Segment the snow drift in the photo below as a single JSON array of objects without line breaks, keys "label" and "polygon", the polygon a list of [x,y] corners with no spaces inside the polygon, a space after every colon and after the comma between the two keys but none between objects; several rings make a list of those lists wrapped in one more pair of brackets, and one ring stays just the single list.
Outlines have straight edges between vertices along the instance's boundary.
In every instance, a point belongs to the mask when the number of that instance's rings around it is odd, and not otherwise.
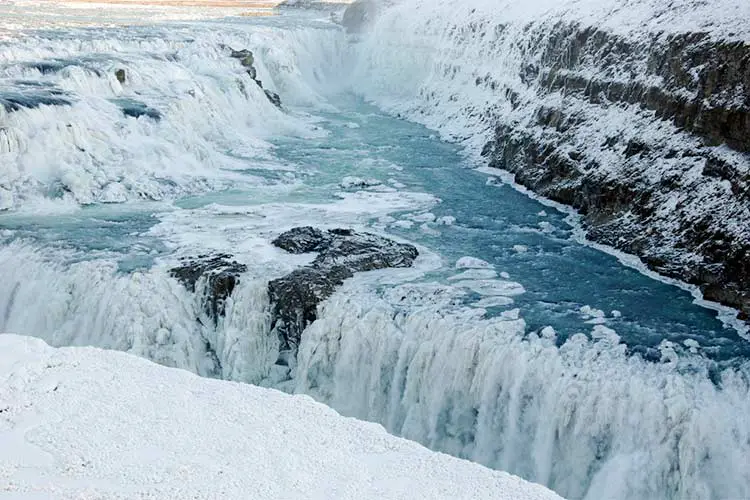
[{"label": "snow drift", "polygon": [[184,371],[165,368],[126,354],[87,348],[52,349],[39,340],[0,334],[0,470],[0,495],[4,498],[118,498],[291,499],[336,498],[411,499],[415,498],[541,500],[561,498],[540,486],[527,483],[511,475],[427,450],[414,443],[388,435],[380,426],[345,418],[304,396],[292,396],[244,384],[203,379]]}]

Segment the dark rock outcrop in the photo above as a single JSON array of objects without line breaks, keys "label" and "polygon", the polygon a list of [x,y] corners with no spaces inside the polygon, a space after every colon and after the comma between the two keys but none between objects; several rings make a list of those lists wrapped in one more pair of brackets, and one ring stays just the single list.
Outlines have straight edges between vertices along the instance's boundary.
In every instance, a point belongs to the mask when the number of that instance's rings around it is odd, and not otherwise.
[{"label": "dark rock outcrop", "polygon": [[278,334],[282,351],[296,351],[305,328],[317,318],[317,305],[333,294],[337,287],[357,272],[388,268],[402,268],[411,266],[418,255],[417,249],[412,245],[400,243],[369,233],[361,233],[346,229],[336,229],[325,231],[310,227],[299,227],[286,232],[273,241],[273,245],[295,254],[318,252],[317,256],[312,263],[283,277],[269,282],[268,289],[272,307],[272,329]]},{"label": "dark rock outcrop", "polygon": [[277,107],[281,109],[281,100],[278,94],[268,89],[264,89],[262,82],[257,77],[257,71],[254,65],[255,59],[252,51],[245,49],[239,50],[230,49],[231,51],[230,57],[239,60],[240,64],[246,69],[246,72],[250,77],[260,88],[264,90],[264,93],[269,101]]},{"label": "dark rock outcrop", "polygon": [[[185,259],[181,265],[170,270],[170,275],[174,277],[191,292],[201,292],[203,299],[203,310],[216,324],[221,316],[225,315],[225,306],[226,300],[232,293],[239,283],[241,274],[247,271],[246,266],[233,260],[231,255],[225,254],[212,255],[214,256],[202,255],[194,259]],[[202,285],[202,289],[198,289],[199,284]]]},{"label": "dark rock outcrop", "polygon": [[[704,34],[653,35],[636,39],[574,24],[561,23],[542,36],[547,27],[539,27],[538,47],[523,47],[524,52],[535,55],[519,74],[519,88],[503,88],[501,83],[477,76],[476,86],[488,86],[506,98],[513,113],[525,112],[527,121],[498,119],[494,139],[485,146],[483,153],[491,165],[513,172],[516,182],[540,194],[579,209],[589,238],[641,257],[648,266],[661,273],[699,286],[706,298],[740,309],[742,318],[750,314],[750,140],[750,44],[717,41]],[[633,122],[629,131],[594,139],[607,130],[596,122],[614,109]],[[519,98],[521,87],[533,89],[536,99]],[[547,94],[557,94],[557,101],[543,98]]]},{"label": "dark rock outcrop", "polygon": [[124,69],[120,68],[115,71],[115,76],[118,81],[120,84],[124,84],[126,80],[126,72]]}]

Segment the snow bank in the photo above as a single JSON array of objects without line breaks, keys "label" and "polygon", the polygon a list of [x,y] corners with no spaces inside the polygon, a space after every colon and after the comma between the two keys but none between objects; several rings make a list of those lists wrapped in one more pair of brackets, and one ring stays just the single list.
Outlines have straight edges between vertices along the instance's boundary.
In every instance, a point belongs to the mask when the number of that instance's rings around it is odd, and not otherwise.
[{"label": "snow bank", "polygon": [[560,497],[540,486],[524,482],[518,478],[428,450],[412,442],[388,435],[380,426],[345,418],[304,396],[292,396],[253,386],[200,378],[185,371],[166,368],[126,354],[89,348],[52,349],[41,341],[13,335],[0,335],[0,480],[2,498],[223,498],[287,499],[338,498],[552,499]]}]

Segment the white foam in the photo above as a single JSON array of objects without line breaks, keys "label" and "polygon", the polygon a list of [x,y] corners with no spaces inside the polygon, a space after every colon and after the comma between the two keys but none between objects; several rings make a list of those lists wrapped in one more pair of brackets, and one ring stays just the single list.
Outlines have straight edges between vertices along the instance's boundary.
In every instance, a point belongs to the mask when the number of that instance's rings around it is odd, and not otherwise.
[{"label": "white foam", "polygon": [[[713,385],[704,372],[681,372],[675,350],[666,344],[661,347],[664,364],[649,363],[627,354],[615,331],[599,325],[592,330],[593,340],[576,334],[556,349],[554,329],[545,327],[538,335],[525,335],[524,321],[505,317],[485,319],[483,309],[468,310],[452,300],[435,300],[435,287],[408,302],[414,306],[404,309],[398,287],[386,296],[345,286],[323,306],[318,320],[304,334],[297,371],[297,391],[309,393],[346,414],[383,423],[389,431],[424,443],[430,447],[516,473],[548,485],[569,498],[681,498],[700,491],[702,497],[743,498],[750,494],[750,473],[744,465],[750,461],[750,431],[744,421],[750,409],[747,378],[732,369],[722,372],[721,388]],[[419,288],[411,285],[408,294],[418,294]]]}]

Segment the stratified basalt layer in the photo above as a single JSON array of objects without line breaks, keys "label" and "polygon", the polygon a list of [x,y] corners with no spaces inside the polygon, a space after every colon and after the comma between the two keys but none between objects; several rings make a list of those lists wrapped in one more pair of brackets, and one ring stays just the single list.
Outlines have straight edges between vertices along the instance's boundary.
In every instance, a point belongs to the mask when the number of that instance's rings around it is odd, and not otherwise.
[{"label": "stratified basalt layer", "polygon": [[[740,318],[750,314],[750,90],[750,46],[744,42],[719,42],[702,33],[668,36],[657,34],[630,40],[597,29],[559,23],[550,35],[548,26],[539,29],[538,46],[521,50],[535,55],[521,71],[520,81],[538,97],[524,100],[514,89],[499,89],[515,111],[526,111],[527,121],[498,120],[493,140],[482,151],[491,165],[514,173],[516,181],[540,194],[579,209],[590,239],[640,256],[653,270],[700,286],[706,298],[740,309]],[[607,134],[607,124],[615,112],[634,125],[630,134]],[[496,83],[477,77],[476,86],[492,86]]]}]

